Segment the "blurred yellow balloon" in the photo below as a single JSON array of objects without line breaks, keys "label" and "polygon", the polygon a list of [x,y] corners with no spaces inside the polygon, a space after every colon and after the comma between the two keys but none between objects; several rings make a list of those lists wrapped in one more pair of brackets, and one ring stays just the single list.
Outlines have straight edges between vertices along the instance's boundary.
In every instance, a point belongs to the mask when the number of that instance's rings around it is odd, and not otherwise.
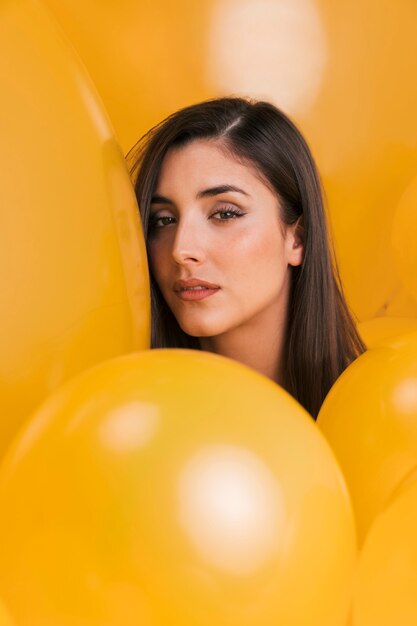
[{"label": "blurred yellow balloon", "polygon": [[358,330],[368,349],[387,346],[394,341],[403,335],[417,330],[417,319],[411,318],[379,317],[358,324]]},{"label": "blurred yellow balloon", "polygon": [[375,517],[386,505],[392,495],[417,464],[417,338],[417,332],[390,339],[390,344],[364,353],[342,374],[330,391],[323,404],[317,420],[318,425],[330,443],[343,470],[351,496],[357,522],[359,543],[362,543]]},{"label": "blurred yellow balloon", "polygon": [[0,395],[1,399],[0,456],[23,419],[64,380],[99,361],[149,346],[149,293],[146,259],[135,199],[122,154],[95,91],[72,49],[66,44],[46,10],[35,0],[7,0],[0,7],[0,81],[2,88],[0,104],[0,166],[2,182],[0,190],[0,346]]},{"label": "blurred yellow balloon", "polygon": [[417,248],[416,244],[417,224],[417,175],[403,194],[395,213],[393,223],[392,241],[395,255],[395,259],[403,283],[417,304]]},{"label": "blurred yellow balloon", "polygon": [[82,0],[46,0],[79,52],[101,94],[125,151],[129,149],[145,131],[173,111],[188,104],[219,95],[240,94],[271,100],[293,117],[311,144],[324,180],[331,222],[346,296],[355,314],[363,321],[382,314],[393,306],[395,317],[409,317],[409,308],[396,300],[402,284],[395,265],[391,241],[391,228],[394,210],[402,194],[417,170],[417,84],[415,80],[417,52],[417,2],[328,0],[164,0],[154,3],[119,0],[86,2]]},{"label": "blurred yellow balloon", "polygon": [[417,481],[395,498],[387,509],[376,518],[369,532],[360,557],[353,600],[353,626],[414,626],[417,622],[417,604],[416,600],[417,578]]},{"label": "blurred yellow balloon", "polygon": [[[300,120],[313,149],[324,181],[343,285],[348,301],[359,320],[364,321],[382,314],[390,308],[401,287],[391,244],[391,226],[395,208],[403,192],[417,168],[417,120],[414,112],[417,106],[417,83],[409,78],[416,73],[417,43],[414,30],[417,19],[417,3],[393,3],[389,0],[354,2],[347,0],[335,3],[330,0],[316,0],[325,29],[328,55],[321,89],[314,104]],[[406,317],[410,314],[397,306],[396,317]]]},{"label": "blurred yellow balloon", "polygon": [[0,626],[14,626],[11,618],[10,615],[0,597]]},{"label": "blurred yellow balloon", "polygon": [[405,288],[404,286],[400,285],[396,293],[393,293],[389,301],[380,313],[381,315],[385,315],[390,317],[417,318],[417,303]]},{"label": "blurred yellow balloon", "polygon": [[193,2],[189,0],[161,0],[157,3],[129,0],[85,1],[81,0],[44,0],[46,4],[62,26],[79,53],[102,97],[124,151],[128,151],[144,132],[174,110],[190,103],[214,95],[205,83],[204,65],[207,53],[204,41],[212,0]]},{"label": "blurred yellow balloon", "polygon": [[276,626],[345,626],[356,554],[354,520],[344,481],[331,449],[310,417],[290,395],[261,375],[229,359],[203,352],[180,350],[151,350],[102,363],[66,384],[45,403],[7,454],[0,477],[0,586],[19,620],[19,625],[61,623],[61,617],[91,619],[107,626],[185,626]]}]

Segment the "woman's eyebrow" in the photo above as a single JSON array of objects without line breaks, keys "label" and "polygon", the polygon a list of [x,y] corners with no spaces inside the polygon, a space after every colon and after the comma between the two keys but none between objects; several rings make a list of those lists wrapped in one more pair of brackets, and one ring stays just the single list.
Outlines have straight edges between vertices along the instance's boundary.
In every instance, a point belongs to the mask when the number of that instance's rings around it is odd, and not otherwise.
[{"label": "woman's eyebrow", "polygon": [[209,197],[217,195],[228,192],[236,192],[241,193],[249,197],[249,194],[243,190],[235,186],[226,184],[210,188],[200,191],[197,195],[197,199],[205,197]]},{"label": "woman's eyebrow", "polygon": [[168,204],[173,204],[173,202],[168,198],[164,196],[155,194],[155,195],[152,196],[151,200],[151,204],[155,203]]},{"label": "woman's eyebrow", "polygon": [[[198,192],[196,198],[199,199],[206,197],[210,197],[224,193],[229,192],[235,192],[243,194],[246,196],[250,197],[250,194],[243,190],[235,186],[225,184],[203,190]],[[151,203],[173,204],[172,200],[164,196],[156,194],[152,196]]]}]

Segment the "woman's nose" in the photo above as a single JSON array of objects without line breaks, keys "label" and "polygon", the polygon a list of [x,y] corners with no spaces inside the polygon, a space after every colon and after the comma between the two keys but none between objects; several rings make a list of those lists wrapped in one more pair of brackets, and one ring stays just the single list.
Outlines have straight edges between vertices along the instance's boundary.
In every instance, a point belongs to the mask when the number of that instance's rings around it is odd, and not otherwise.
[{"label": "woman's nose", "polygon": [[201,263],[205,258],[205,252],[201,230],[195,222],[190,219],[179,224],[176,230],[175,238],[173,243],[172,254],[174,261],[179,264],[194,263]]}]

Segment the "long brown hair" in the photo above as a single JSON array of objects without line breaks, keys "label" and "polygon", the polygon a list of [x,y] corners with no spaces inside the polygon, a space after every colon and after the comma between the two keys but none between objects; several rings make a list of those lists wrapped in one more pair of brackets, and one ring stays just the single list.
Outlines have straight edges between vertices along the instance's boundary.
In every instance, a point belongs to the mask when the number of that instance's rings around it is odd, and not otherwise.
[{"label": "long brown hair", "polygon": [[[329,237],[320,179],[308,145],[292,121],[271,103],[238,97],[228,97],[209,100],[179,110],[154,127],[140,139],[127,156],[134,183],[146,240],[148,236],[150,205],[163,159],[169,148],[182,146],[196,139],[219,139],[231,153],[244,162],[253,164],[278,196],[282,208],[281,219],[289,226],[298,220],[301,228],[304,251],[303,263],[299,266],[289,266],[292,273],[286,335],[284,342],[284,386],[315,419],[330,388],[346,367],[367,348],[358,333],[344,296],[333,244]],[[182,330],[165,302],[151,274],[152,347],[178,347],[200,349],[198,339],[188,335]]]}]

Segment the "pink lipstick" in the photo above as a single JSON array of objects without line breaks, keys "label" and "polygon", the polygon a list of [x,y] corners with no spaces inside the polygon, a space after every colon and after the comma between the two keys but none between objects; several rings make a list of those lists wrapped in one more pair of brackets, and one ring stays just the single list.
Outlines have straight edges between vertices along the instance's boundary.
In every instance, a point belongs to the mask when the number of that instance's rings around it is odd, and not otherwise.
[{"label": "pink lipstick", "polygon": [[220,287],[212,283],[196,278],[191,278],[184,280],[179,280],[174,283],[174,291],[178,297],[184,301],[199,301],[217,293],[220,289]]}]

